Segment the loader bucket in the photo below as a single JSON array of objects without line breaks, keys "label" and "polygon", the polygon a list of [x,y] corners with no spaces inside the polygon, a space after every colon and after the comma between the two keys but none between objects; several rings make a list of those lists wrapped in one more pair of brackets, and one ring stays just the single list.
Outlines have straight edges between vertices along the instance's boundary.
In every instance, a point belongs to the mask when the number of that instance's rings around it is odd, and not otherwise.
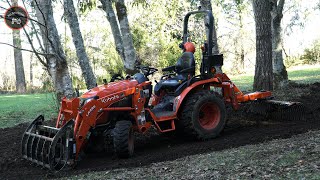
[{"label": "loader bucket", "polygon": [[21,147],[22,157],[32,162],[47,168],[58,171],[65,167],[74,165],[75,149],[75,142],[73,137],[74,135],[73,131],[74,121],[72,120],[68,121],[65,125],[60,128],[51,127],[43,125],[44,117],[41,115],[31,123],[24,133],[22,137]]},{"label": "loader bucket", "polygon": [[274,100],[257,100],[253,102],[252,103],[249,109],[249,112],[256,114],[262,115],[269,119],[281,120],[288,121],[296,121],[303,120],[305,117],[305,113],[306,109],[301,102],[296,102],[280,101]]}]

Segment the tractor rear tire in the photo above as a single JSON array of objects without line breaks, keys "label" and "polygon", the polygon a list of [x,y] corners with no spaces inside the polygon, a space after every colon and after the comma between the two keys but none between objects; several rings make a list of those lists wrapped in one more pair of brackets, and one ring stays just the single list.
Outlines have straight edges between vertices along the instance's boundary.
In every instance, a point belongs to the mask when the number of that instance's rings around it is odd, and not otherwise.
[{"label": "tractor rear tire", "polygon": [[188,97],[184,103],[180,112],[180,117],[178,121],[178,125],[184,133],[192,137],[203,140],[214,138],[218,136],[224,128],[226,121],[226,111],[224,103],[221,99],[209,91],[205,90],[200,91],[195,93]]},{"label": "tractor rear tire", "polygon": [[113,138],[114,148],[116,155],[120,158],[128,158],[132,156],[134,152],[134,133],[132,123],[129,121],[117,121],[115,127],[113,131]]}]

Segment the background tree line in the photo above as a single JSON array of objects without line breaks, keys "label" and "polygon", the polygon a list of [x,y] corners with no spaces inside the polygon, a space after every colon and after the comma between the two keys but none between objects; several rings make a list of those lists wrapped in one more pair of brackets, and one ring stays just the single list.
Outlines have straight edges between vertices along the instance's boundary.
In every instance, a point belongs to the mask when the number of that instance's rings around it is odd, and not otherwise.
[{"label": "background tree line", "polygon": [[[1,2],[10,5],[18,4],[26,8],[30,13],[30,20],[28,26],[21,31],[12,31],[15,65],[16,91],[22,93],[26,91],[26,82],[25,77],[21,49],[27,49],[31,51],[29,68],[30,84],[34,78],[33,68],[40,63],[45,71],[43,82],[44,87],[52,86],[59,96],[73,97],[73,88],[89,89],[102,82],[103,77],[109,79],[113,73],[134,73],[134,63],[138,62],[158,67],[164,67],[175,63],[181,52],[178,45],[181,41],[181,36],[183,17],[188,11],[200,9],[212,10],[215,16],[214,47],[213,52],[225,54],[226,68],[221,69],[227,73],[245,73],[251,67],[255,66],[255,80],[253,86],[255,90],[281,88],[288,84],[288,78],[285,65],[296,63],[300,60],[304,63],[319,63],[318,42],[317,40],[311,48],[306,49],[301,57],[295,58],[286,53],[282,36],[294,33],[292,29],[303,27],[303,22],[308,20],[308,13],[316,11],[317,7],[306,9],[299,7],[302,2],[298,1],[272,0],[268,1],[260,0],[174,0],[170,1],[162,0],[157,1],[137,0],[130,1],[118,0],[69,0],[59,1],[43,0],[21,1],[14,0]],[[194,17],[191,26],[190,39],[197,44],[196,56],[199,65],[200,55],[199,46],[203,43],[206,30],[203,24],[202,17]],[[289,23],[283,25],[282,20],[284,16],[290,16]],[[29,44],[28,48],[21,48],[21,42]],[[7,80],[3,75],[3,83]]]}]

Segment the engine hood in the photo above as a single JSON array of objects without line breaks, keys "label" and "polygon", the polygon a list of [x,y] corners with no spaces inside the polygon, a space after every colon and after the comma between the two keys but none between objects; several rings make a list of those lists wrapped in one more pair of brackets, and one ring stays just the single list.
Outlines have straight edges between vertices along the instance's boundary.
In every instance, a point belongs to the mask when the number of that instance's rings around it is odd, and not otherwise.
[{"label": "engine hood", "polygon": [[99,98],[112,94],[117,92],[122,91],[129,88],[135,87],[138,83],[136,80],[121,80],[123,81],[113,82],[109,83],[105,85],[100,85],[92,89],[91,89],[80,96],[80,98],[90,98],[95,96],[99,96]]}]

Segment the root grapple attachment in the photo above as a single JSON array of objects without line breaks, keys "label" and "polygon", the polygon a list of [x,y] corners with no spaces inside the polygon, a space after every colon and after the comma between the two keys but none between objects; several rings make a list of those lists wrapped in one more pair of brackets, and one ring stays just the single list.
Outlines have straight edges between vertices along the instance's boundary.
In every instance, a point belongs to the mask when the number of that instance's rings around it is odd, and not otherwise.
[{"label": "root grapple attachment", "polygon": [[75,148],[75,143],[73,137],[73,129],[74,121],[69,121],[61,128],[56,128],[43,125],[44,117],[41,115],[31,123],[24,133],[22,139],[21,147],[22,157],[32,162],[47,168],[58,171],[66,166],[70,166],[74,164]]},{"label": "root grapple attachment", "polygon": [[290,121],[296,121],[303,120],[305,117],[305,112],[306,110],[302,103],[296,102],[279,101],[273,100],[257,100],[253,102],[252,103],[248,111],[251,113],[262,115],[269,119],[281,120]]}]

